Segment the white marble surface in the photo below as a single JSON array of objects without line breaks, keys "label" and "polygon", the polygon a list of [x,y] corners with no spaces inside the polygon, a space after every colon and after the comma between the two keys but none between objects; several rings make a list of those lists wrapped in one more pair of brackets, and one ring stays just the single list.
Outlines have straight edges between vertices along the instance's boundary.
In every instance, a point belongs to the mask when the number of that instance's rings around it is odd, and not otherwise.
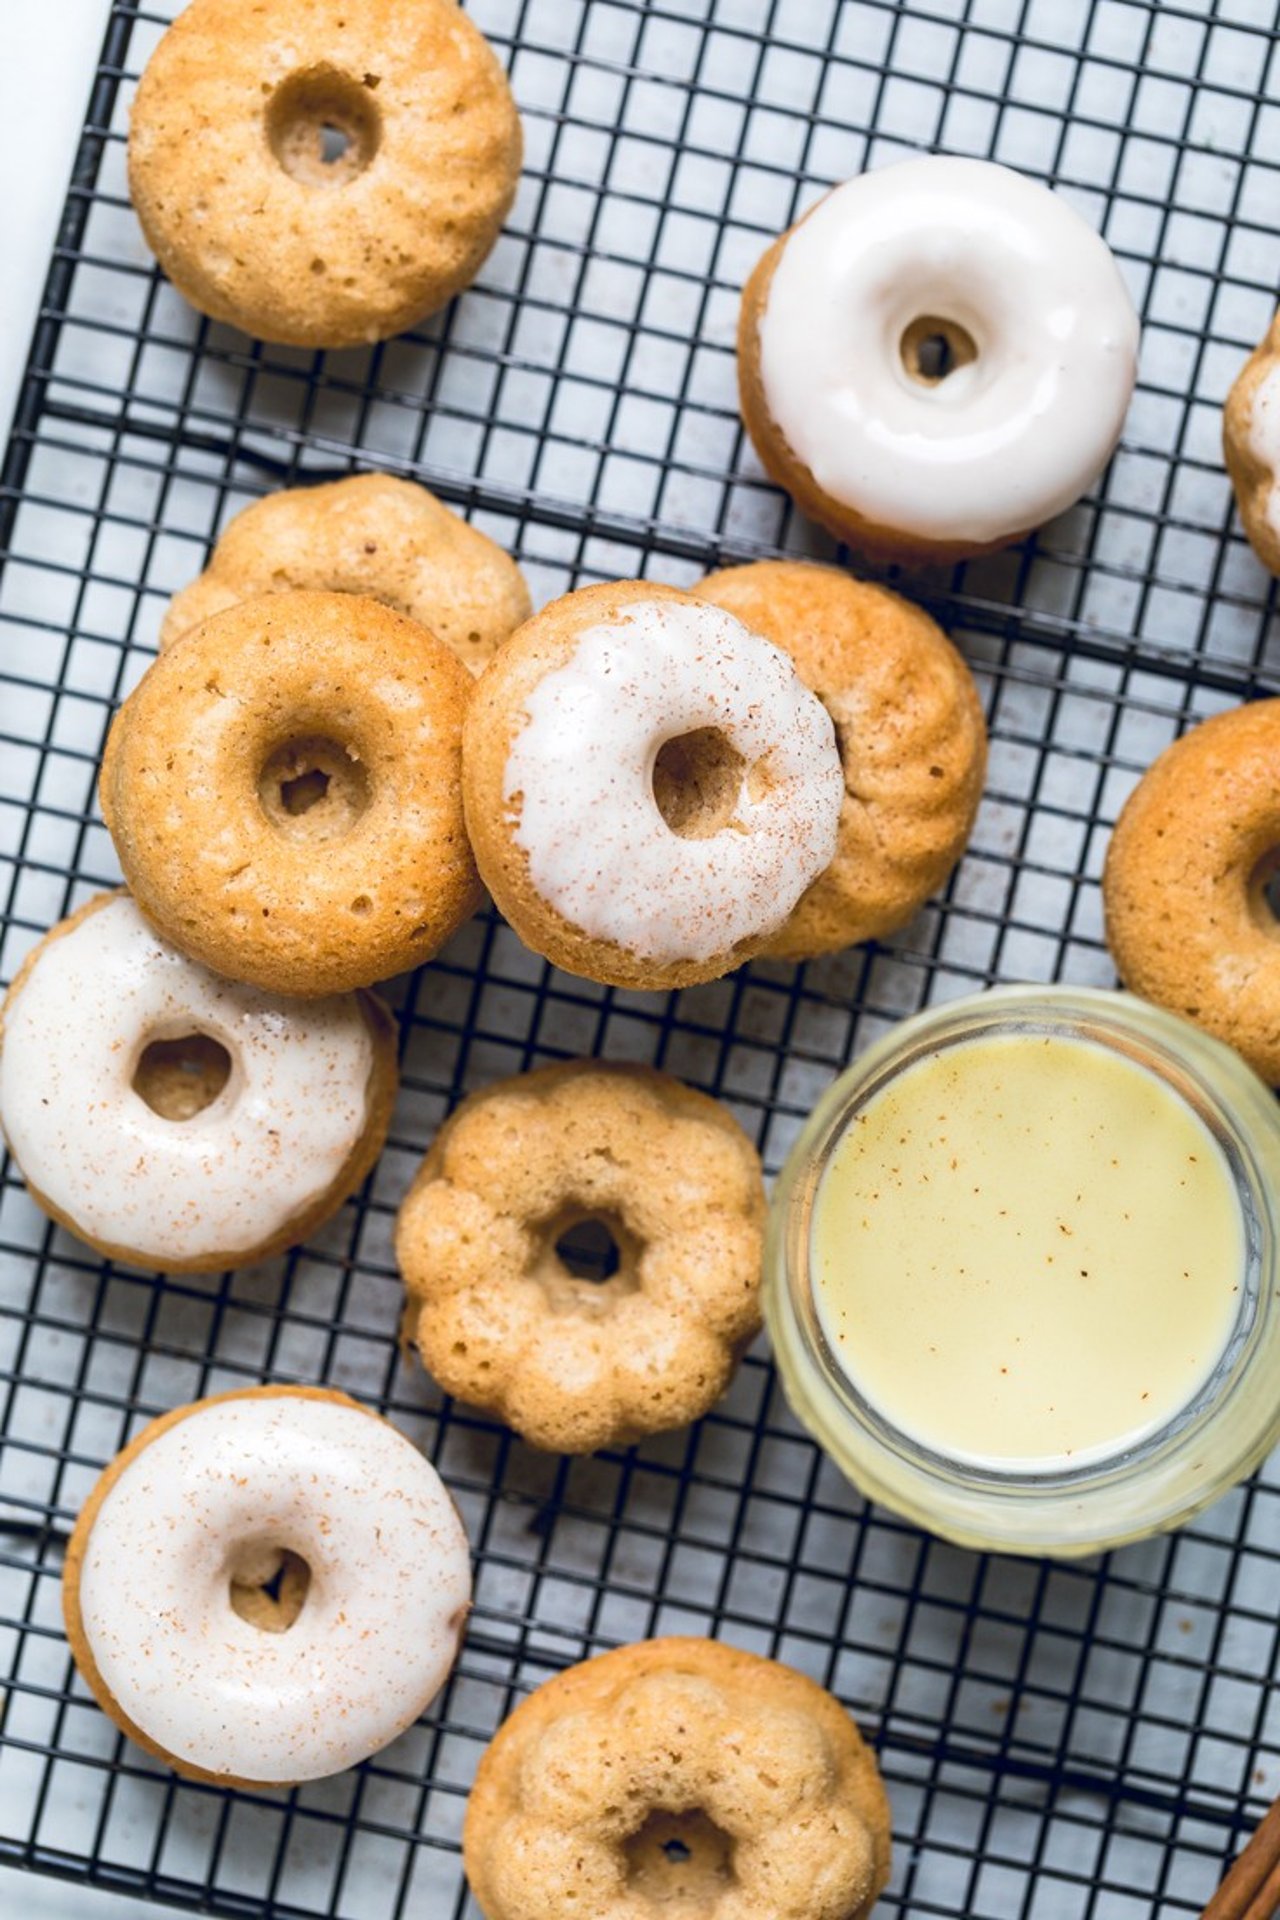
[{"label": "white marble surface", "polygon": [[132,1898],[42,1876],[37,1874],[0,1869],[0,1913],[28,1920],[179,1920],[178,1910],[139,1902]]},{"label": "white marble surface", "polygon": [[0,197],[0,255],[6,266],[0,277],[0,446],[7,440],[21,374],[25,364],[57,226],[109,10],[109,0],[55,0],[52,6],[23,5],[7,0],[0,22],[0,178],[9,183]]}]

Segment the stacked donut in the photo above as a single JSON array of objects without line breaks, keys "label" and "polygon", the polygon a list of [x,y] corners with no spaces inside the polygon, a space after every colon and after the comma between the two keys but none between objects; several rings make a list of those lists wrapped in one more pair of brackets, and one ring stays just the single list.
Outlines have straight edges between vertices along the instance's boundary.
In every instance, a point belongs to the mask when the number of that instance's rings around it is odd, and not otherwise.
[{"label": "stacked donut", "polygon": [[99,795],[130,893],[91,901],[29,956],[4,1007],[0,1113],[14,1152],[45,1209],[109,1255],[189,1270],[253,1261],[302,1239],[337,1207],[377,1159],[395,1097],[394,1029],[373,985],[432,958],[479,902],[482,877],[515,929],[542,956],[594,980],[655,990],[713,979],[754,954],[808,958],[903,926],[961,854],[980,796],[986,739],[976,690],[959,654],[925,615],[895,595],[827,568],[775,561],[710,575],[693,594],[637,581],[581,589],[530,618],[527,588],[509,556],[411,482],[368,475],[259,502],[230,523],[203,575],[171,603],[156,660],[116,715],[105,747]]},{"label": "stacked donut", "polygon": [[[371,986],[435,953],[481,897],[460,800],[462,727],[476,660],[499,644],[528,611],[527,589],[513,561],[415,485],[372,475],[260,503],[234,522],[206,574],[169,608],[159,657],[115,717],[104,756],[99,793],[130,892],[96,897],[52,931],[25,961],[5,1002],[0,1038],[0,1121],[34,1195],[46,1211],[107,1255],[181,1271],[249,1264],[297,1243],[325,1221],[373,1167],[387,1133],[397,1087],[395,1022]],[[450,643],[422,623],[427,609]]]}]

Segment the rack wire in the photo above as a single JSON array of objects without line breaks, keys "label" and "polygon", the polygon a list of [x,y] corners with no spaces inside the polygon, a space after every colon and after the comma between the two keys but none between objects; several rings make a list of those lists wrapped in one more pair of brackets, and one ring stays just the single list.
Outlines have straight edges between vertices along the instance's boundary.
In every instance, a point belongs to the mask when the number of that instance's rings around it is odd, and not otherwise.
[{"label": "rack wire", "polygon": [[[965,649],[986,696],[994,750],[977,835],[950,888],[897,939],[799,969],[758,962],[725,982],[666,997],[600,989],[547,969],[490,913],[397,990],[405,1085],[387,1152],[362,1193],[303,1250],[252,1271],[174,1279],[99,1261],[35,1211],[8,1163],[0,1192],[0,1668],[0,1861],[218,1914],[372,1919],[469,1914],[457,1845],[467,1786],[486,1739],[527,1688],[586,1654],[655,1632],[704,1632],[790,1661],[837,1691],[876,1743],[893,1802],[897,1857],[885,1912],[1005,1920],[1148,1920],[1197,1912],[1280,1779],[1280,1465],[1275,1461],[1178,1535],[1070,1566],[974,1555],[930,1540],[855,1496],[788,1415],[762,1343],[718,1409],[695,1429],[582,1461],[540,1456],[435,1389],[397,1353],[393,1211],[435,1126],[462,1093],[501,1074],[577,1053],[658,1062],[727,1100],[776,1169],[814,1098],[854,1053],[904,1013],[1000,979],[1109,984],[1097,880],[1110,823],[1143,766],[1191,720],[1280,683],[1273,593],[1235,523],[1217,441],[1225,389],[1272,315],[1280,265],[1276,13],[1258,0],[472,0],[468,9],[509,63],[528,142],[517,207],[477,286],[432,324],[373,350],[320,354],[260,345],[194,315],[154,271],[126,199],[123,138],[135,79],[174,8],[115,1],[0,487],[0,838],[5,979],[52,922],[118,874],[92,791],[109,714],[148,664],[166,597],[200,570],[218,527],[260,491],[371,467],[418,477],[518,553],[539,599],[597,578],[637,576],[687,584],[711,566],[772,553],[834,554],[763,479],[737,422],[732,345],[740,283],[767,241],[834,180],[920,148],[993,156],[1051,184],[1107,236],[1144,315],[1143,372],[1120,452],[1090,499],[1014,552],[910,581]],[[294,1791],[244,1795],[181,1782],[118,1737],[73,1674],[58,1615],[60,1551],[99,1467],[153,1414],[197,1395],[264,1380],[332,1383],[381,1408],[431,1454],[460,1503],[476,1553],[476,1609],[454,1680],[423,1722],[363,1769]]]}]

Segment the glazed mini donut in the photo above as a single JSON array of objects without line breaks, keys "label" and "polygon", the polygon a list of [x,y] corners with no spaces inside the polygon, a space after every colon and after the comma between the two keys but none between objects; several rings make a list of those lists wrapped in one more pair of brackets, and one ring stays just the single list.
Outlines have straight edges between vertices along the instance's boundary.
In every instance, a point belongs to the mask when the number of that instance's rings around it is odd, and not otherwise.
[{"label": "glazed mini donut", "polygon": [[369,1757],[403,1733],[439,1693],[456,1658],[471,1595],[469,1548],[457,1511],[431,1463],[389,1423],[340,1393],[320,1388],[260,1387],[199,1400],[152,1421],[103,1472],[80,1513],[65,1559],[62,1592],[66,1630],[77,1668],[101,1707],[131,1740],[187,1778],[248,1789],[329,1777]]},{"label": "glazed mini donut", "polygon": [[100,783],[101,807],[127,881],[145,915],[177,946],[219,972],[273,991],[310,996],[366,985],[429,960],[479,902],[479,886],[464,830],[460,786],[461,727],[472,679],[449,649],[416,623],[364,596],[295,592],[258,597],[218,614],[161,654],[116,715],[106,745]]},{"label": "glazed mini donut", "polygon": [[222,979],[178,952],[150,929],[126,893],[99,895],[43,938],[21,967],[0,1012],[0,1124],[37,1205],[81,1239],[113,1258],[172,1271],[215,1271],[252,1264],[301,1241],[332,1214],[369,1172],[384,1142],[397,1087],[394,1022],[377,996],[364,992],[298,1004]]},{"label": "glazed mini donut", "polygon": [[129,187],[146,239],[175,287],[200,311],[265,340],[314,347],[350,346],[388,338],[434,312],[470,283],[493,244],[515,195],[522,150],[520,123],[504,73],[483,37],[451,0],[194,0],[156,45],[135,93],[128,143]]},{"label": "glazed mini donut", "polygon": [[949,561],[1002,547],[1071,506],[1101,472],[1117,443],[1135,380],[1139,322],[1108,246],[1060,197],[1004,167],[978,160],[935,156],[903,162],[837,186],[767,250],[745,286],[737,343],[743,421],[766,470],[814,519],[864,551],[905,559]]},{"label": "glazed mini donut", "polygon": [[314,589],[363,594],[392,607],[430,629],[475,673],[530,612],[529,592],[515,562],[489,538],[467,524],[420,485],[385,475],[368,473],[326,485],[285,490],[254,503],[235,516],[219,537],[205,572],[170,601],[160,632],[161,649],[207,618],[256,595],[287,590]]},{"label": "glazed mini donut", "polygon": [[1103,880],[1106,940],[1122,980],[1133,991],[1187,1018],[1236,1049],[1266,1082],[1280,1087],[1280,930],[1266,890],[1280,868],[1280,699],[1273,698],[1215,715],[1165,749],[1146,772],[1122,809],[1108,849]]},{"label": "glazed mini donut", "polygon": [[569,1912],[600,1920],[640,1920],[666,1914],[721,1920],[865,1920],[889,1876],[891,1815],[874,1757],[840,1702],[810,1678],[780,1663],[709,1640],[669,1637],[622,1648],[576,1665],[546,1682],[516,1708],[483,1754],[463,1822],[463,1865],[486,1920],[562,1920]]},{"label": "glazed mini donut", "polygon": [[790,652],[800,677],[820,697],[834,721],[845,783],[836,854],[763,949],[770,957],[805,959],[890,933],[907,924],[927,897],[943,884],[968,842],[979,803],[986,762],[986,731],[980,700],[964,659],[926,613],[898,595],[830,568],[801,562],[764,561],[711,574],[695,590]]},{"label": "glazed mini donut", "polygon": [[464,732],[464,803],[476,861],[496,903],[528,946],[568,972],[618,985],[655,990],[716,978],[760,950],[834,853],[843,786],[832,722],[781,650],[720,609],[670,588],[631,582],[582,589],[555,602],[517,631],[477,681]]},{"label": "glazed mini donut", "polygon": [[1262,563],[1274,574],[1280,574],[1280,316],[1277,317],[1231,387],[1224,412],[1223,437],[1225,458],[1246,536]]},{"label": "glazed mini donut", "polygon": [[[688,1423],[704,1414],[727,1385],[741,1351],[759,1329],[764,1191],[758,1155],[721,1104],[652,1069],[582,1061],[540,1069],[496,1084],[466,1099],[441,1130],[400,1208],[395,1247],[407,1290],[405,1334],[444,1389],[499,1415],[533,1446],[580,1454]],[[616,1251],[617,1270],[603,1281],[580,1277],[561,1255],[566,1234],[586,1221],[606,1231]]]}]

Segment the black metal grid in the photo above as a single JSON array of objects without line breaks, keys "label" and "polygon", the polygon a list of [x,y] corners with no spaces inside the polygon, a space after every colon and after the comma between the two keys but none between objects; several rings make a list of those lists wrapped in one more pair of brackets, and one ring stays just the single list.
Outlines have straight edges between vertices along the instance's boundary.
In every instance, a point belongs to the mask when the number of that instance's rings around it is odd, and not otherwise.
[{"label": "black metal grid", "polygon": [[[811,1102],[856,1049],[919,1005],[1002,978],[1110,984],[1096,884],[1109,825],[1142,766],[1189,720],[1280,682],[1272,590],[1238,533],[1218,448],[1220,404],[1245,352],[1270,320],[1280,269],[1276,13],[1260,0],[473,0],[469,9],[510,63],[528,142],[517,210],[475,289],[423,330],[374,350],[320,355],[258,345],[193,315],[151,267],[126,200],[122,143],[134,80],[173,9],[116,0],[0,490],[0,825],[5,979],[46,927],[117,873],[91,794],[108,714],[146,666],[167,595],[199,570],[216,529],[249,497],[282,483],[374,466],[418,476],[517,551],[540,598],[592,579],[637,575],[686,584],[708,566],[777,551],[831,553],[762,479],[737,423],[731,347],[739,286],[767,239],[833,180],[917,147],[992,155],[1051,183],[1102,228],[1144,312],[1143,374],[1121,450],[1094,496],[1023,549],[913,584],[963,645],[987,693],[994,753],[974,845],[949,890],[896,941],[797,970],[767,963],[670,999],[598,989],[549,970],[485,916],[395,995],[404,1024],[404,1091],[388,1151],[362,1194],[304,1251],[247,1273],[169,1280],[100,1262],[36,1213],[7,1163],[0,1195],[0,1666],[0,1861],[228,1915],[451,1915],[467,1912],[456,1845],[467,1784],[485,1740],[523,1690],[586,1653],[658,1631],[707,1632],[789,1660],[835,1688],[877,1743],[895,1809],[896,1865],[885,1911],[1002,1920],[1133,1920],[1196,1913],[1280,1778],[1280,1462],[1176,1536],[1071,1567],[977,1556],[933,1542],[855,1497],[790,1419],[762,1349],[699,1428],[582,1462],[543,1457],[439,1395],[397,1355],[392,1214],[434,1126],[465,1088],[573,1052],[657,1061],[728,1100],[776,1168]],[[98,1468],[147,1417],[196,1395],[263,1379],[334,1383],[379,1406],[426,1447],[460,1501],[477,1554],[476,1610],[456,1677],[427,1720],[364,1769],[293,1792],[244,1796],[180,1783],[118,1738],[73,1675],[57,1615],[61,1545]]]}]

